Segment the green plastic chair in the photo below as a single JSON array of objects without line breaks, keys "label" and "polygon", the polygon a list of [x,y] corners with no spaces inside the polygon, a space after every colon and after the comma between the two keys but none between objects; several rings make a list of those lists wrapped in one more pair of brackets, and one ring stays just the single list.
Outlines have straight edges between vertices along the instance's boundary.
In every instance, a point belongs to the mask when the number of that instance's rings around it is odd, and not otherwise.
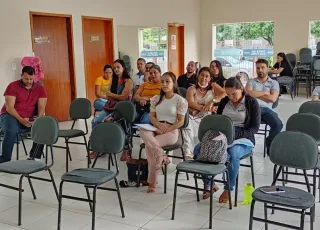
[{"label": "green plastic chair", "polygon": [[[92,230],[96,229],[95,228],[95,220],[96,198],[96,193],[97,189],[117,192],[122,215],[123,219],[125,217],[118,183],[117,178],[119,171],[117,156],[118,153],[122,152],[125,144],[125,134],[121,126],[118,124],[106,122],[107,123],[102,123],[96,126],[91,133],[90,142],[91,149],[97,153],[97,154],[102,153],[108,154],[113,156],[116,167],[116,172],[112,171],[108,169],[100,168],[81,168],[65,173],[61,178],[59,194],[58,228],[60,230],[61,226],[61,218],[62,198],[71,199],[80,201],[89,202],[90,211],[92,212]],[[84,185],[87,193],[87,199],[73,196],[63,195],[63,186],[64,182],[73,183]],[[110,181],[110,180],[114,180],[117,189],[102,187],[103,184]],[[90,198],[89,188],[93,188],[93,199]]]},{"label": "green plastic chair", "polygon": [[[315,139],[307,134],[299,132],[286,131],[277,135],[273,141],[270,148],[270,161],[275,164],[274,169],[275,174],[271,186],[263,186],[255,190],[252,195],[253,200],[252,200],[249,223],[249,230],[253,230],[253,221],[263,222],[266,224],[264,229],[268,230],[268,224],[275,225],[292,229],[304,229],[304,223],[305,215],[310,215],[310,229],[313,230],[315,206],[315,198],[311,193],[310,185],[307,174],[307,170],[311,170],[315,168],[318,162],[318,145]],[[292,187],[278,186],[275,185],[284,167],[288,167],[303,170],[306,183],[307,191]],[[268,220],[268,209],[276,210],[300,214],[300,226],[296,226],[289,224]],[[264,218],[254,217],[254,210],[256,201],[264,203]],[[285,191],[284,193],[274,194],[267,194],[261,191],[261,190],[266,188],[279,188]],[[311,212],[306,212],[309,208]]]},{"label": "green plastic chair", "polygon": [[[17,175],[21,175],[19,182],[19,188],[3,184],[0,184],[0,186],[10,189],[15,190],[19,192],[19,198],[18,221],[18,225],[21,226],[22,208],[22,194],[23,190],[22,185],[23,178],[26,177],[28,180],[32,193],[34,199],[36,199],[36,196],[31,180],[32,179],[40,180],[52,183],[57,197],[58,199],[58,193],[54,179],[51,169],[54,163],[53,152],[53,145],[57,142],[58,138],[58,134],[59,130],[58,123],[55,118],[48,116],[43,116],[36,119],[31,129],[31,137],[32,141],[38,145],[45,145],[50,148],[51,152],[51,164],[49,165],[42,161],[38,161],[34,160],[34,155],[31,160],[21,160],[6,162],[0,164],[0,172]],[[30,175],[41,171],[49,171],[50,179],[43,178],[31,176]]]},{"label": "green plastic chair", "polygon": [[[91,116],[91,103],[88,99],[84,98],[77,98],[71,103],[69,111],[70,117],[73,121],[71,128],[72,129],[63,130],[59,130],[59,137],[65,139],[66,146],[53,146],[56,148],[65,149],[66,151],[66,172],[68,172],[69,162],[69,158],[71,162],[72,160],[69,145],[70,144],[85,145],[87,153],[88,161],[88,168],[90,164],[89,150],[86,138],[86,136],[88,133],[88,128],[87,121]],[[79,129],[75,129],[74,127],[77,120],[84,120],[85,122],[85,131]],[[79,142],[71,142],[70,139],[76,138],[78,137],[83,137],[84,141],[83,143]]]}]

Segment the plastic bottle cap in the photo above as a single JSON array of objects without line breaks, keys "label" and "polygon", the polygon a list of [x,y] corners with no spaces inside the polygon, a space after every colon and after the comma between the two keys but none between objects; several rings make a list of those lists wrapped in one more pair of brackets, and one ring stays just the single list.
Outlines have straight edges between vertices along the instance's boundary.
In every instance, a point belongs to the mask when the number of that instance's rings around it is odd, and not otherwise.
[{"label": "plastic bottle cap", "polygon": [[251,183],[247,183],[247,186],[252,186],[252,184]]}]

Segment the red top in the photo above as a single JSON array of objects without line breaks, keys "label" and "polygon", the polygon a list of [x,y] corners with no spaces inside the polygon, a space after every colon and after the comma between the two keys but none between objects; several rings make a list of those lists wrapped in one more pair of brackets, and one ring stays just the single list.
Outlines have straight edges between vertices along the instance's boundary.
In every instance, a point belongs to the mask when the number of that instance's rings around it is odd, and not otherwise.
[{"label": "red top", "polygon": [[[20,117],[25,118],[29,118],[35,115],[36,115],[38,99],[41,98],[47,98],[47,94],[44,87],[42,85],[35,83],[33,84],[32,88],[28,89],[25,88],[22,81],[18,80],[13,82],[9,84],[4,93],[4,96],[12,96],[16,97],[16,99],[14,107],[20,116]],[[6,113],[7,113],[5,104],[1,110],[1,114]]]}]

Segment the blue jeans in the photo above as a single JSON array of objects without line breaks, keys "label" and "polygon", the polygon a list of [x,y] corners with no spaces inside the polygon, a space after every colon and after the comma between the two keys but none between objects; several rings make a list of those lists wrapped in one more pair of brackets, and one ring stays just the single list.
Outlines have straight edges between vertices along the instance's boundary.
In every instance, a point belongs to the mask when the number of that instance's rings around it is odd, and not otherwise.
[{"label": "blue jeans", "polygon": [[[21,129],[30,129],[20,124],[14,117],[7,113],[4,114],[0,115],[0,126],[4,134],[4,137],[2,143],[2,149],[0,159],[0,163],[11,161],[14,144],[19,141],[18,138],[20,130]],[[32,149],[31,149],[30,153],[30,157],[34,156],[34,153],[36,158],[41,158],[41,155],[43,151],[44,146],[43,145],[39,145],[37,153],[35,153],[36,148],[37,144],[33,143]]]},{"label": "blue jeans", "polygon": [[[230,187],[231,191],[232,191],[235,185],[237,176],[238,176],[240,165],[240,159],[244,156],[248,154],[252,151],[253,147],[241,144],[237,144],[227,149],[229,164],[228,168],[230,181]],[[195,147],[194,154],[194,155],[195,160],[200,151],[200,143]],[[204,182],[205,186],[210,186],[211,184],[211,177],[206,177],[208,178],[204,178]],[[225,185],[224,189],[228,191],[228,189]]]},{"label": "blue jeans", "polygon": [[137,115],[136,119],[136,123],[145,124],[150,124],[150,113],[145,113],[141,114],[137,113],[136,115]]},{"label": "blue jeans", "polygon": [[278,116],[278,114],[271,109],[266,107],[261,107],[261,121],[268,125],[270,128],[269,134],[267,138],[266,139],[266,146],[268,151],[267,152],[269,153],[270,146],[272,142],[276,135],[280,133],[283,127],[283,123],[282,122]]},{"label": "blue jeans", "polygon": [[103,111],[104,107],[104,106],[107,101],[106,99],[98,98],[100,99],[96,99],[94,102],[93,106],[95,110],[99,111]]},{"label": "blue jeans", "polygon": [[106,116],[110,115],[110,112],[108,112],[104,110],[102,111],[97,115],[95,116],[92,122],[92,129],[97,125],[101,123]]}]

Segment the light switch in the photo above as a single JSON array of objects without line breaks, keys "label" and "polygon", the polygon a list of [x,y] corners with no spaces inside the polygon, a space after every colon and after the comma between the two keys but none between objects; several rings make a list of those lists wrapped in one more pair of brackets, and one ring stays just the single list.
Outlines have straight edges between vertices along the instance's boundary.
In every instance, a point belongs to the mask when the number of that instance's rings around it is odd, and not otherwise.
[{"label": "light switch", "polygon": [[15,71],[16,71],[17,68],[16,63],[12,63],[12,70]]}]

